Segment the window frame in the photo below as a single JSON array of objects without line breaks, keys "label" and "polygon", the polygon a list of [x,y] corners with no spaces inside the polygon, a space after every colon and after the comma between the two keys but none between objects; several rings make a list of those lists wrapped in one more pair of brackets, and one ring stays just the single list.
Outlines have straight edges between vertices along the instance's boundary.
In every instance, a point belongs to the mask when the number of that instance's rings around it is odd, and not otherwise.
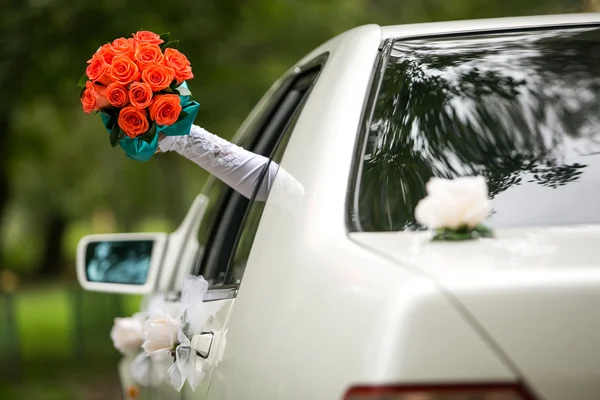
[{"label": "window frame", "polygon": [[519,27],[513,27],[467,31],[445,32],[430,34],[388,38],[383,41],[376,58],[368,91],[367,100],[364,105],[358,131],[358,136],[353,154],[353,158],[349,176],[348,188],[345,207],[346,213],[346,228],[349,233],[362,232],[364,231],[360,223],[359,210],[359,199],[363,165],[363,159],[368,141],[370,128],[387,63],[392,51],[395,42],[403,41],[436,39],[477,36],[485,34],[492,35],[553,30],[560,29],[568,30],[586,28],[600,27],[600,22],[591,22],[587,23],[567,24],[556,24],[541,26]]},{"label": "window frame", "polygon": [[[254,190],[237,233],[235,241],[230,254],[225,273],[225,281],[227,282],[231,272],[233,271],[240,247],[241,239],[247,231],[249,217],[255,209],[255,206],[262,207],[257,224],[253,228],[250,249],[246,255],[243,269],[245,270],[256,235],[260,227],[260,221],[263,212],[266,205],[266,201],[256,201],[256,197],[259,189],[262,185],[262,180],[273,162],[279,163],[282,159],[292,134],[295,125],[318,78],[321,71],[320,69],[313,73],[311,69],[305,75],[300,76],[293,90],[299,91],[301,96],[293,111],[288,119],[271,152],[269,160],[262,173],[259,186]],[[307,87],[301,89],[297,89],[301,82]],[[240,283],[230,285],[239,285]]]},{"label": "window frame", "polygon": [[[210,217],[210,221],[202,222],[210,224],[205,239],[199,246],[199,250],[191,269],[191,273],[198,275],[205,274],[209,264],[214,258],[211,254],[218,254],[221,249],[220,243],[216,242],[219,232],[234,229],[235,237],[228,255],[225,273],[229,270],[229,260],[235,255],[240,233],[243,229],[248,214],[256,193],[249,199],[242,196],[222,182],[218,181],[215,177],[210,177],[204,193],[209,193],[214,189],[214,185],[219,185],[223,188],[217,192],[215,209]],[[293,91],[298,82],[308,74],[318,71],[307,91],[316,83],[327,61],[329,54],[323,53],[305,64],[292,70],[277,89],[270,100],[260,114],[249,125],[240,142],[243,147],[245,143],[248,149],[269,158],[268,166],[271,161],[272,154],[276,149],[299,105],[303,104],[305,97],[303,94],[295,105],[282,128],[271,133],[276,138],[266,138],[265,132],[282,106],[289,93]],[[209,286],[207,300],[217,300],[236,297],[238,284],[233,285]],[[237,224],[226,213],[230,204],[235,201],[242,204],[243,213]],[[262,183],[263,176],[261,176],[258,188]],[[269,139],[274,139],[269,147]],[[215,245],[219,246],[214,249]]]},{"label": "window frame", "polygon": [[[232,190],[230,196],[222,206],[222,216],[215,230],[212,245],[216,246],[217,250],[209,250],[204,264],[201,268],[203,275],[209,279],[218,278],[218,273],[227,271],[230,255],[234,250],[237,235],[242,226],[246,212],[251,206],[254,195],[262,185],[266,170],[270,164],[270,154],[276,146],[281,134],[285,129],[301,98],[297,96],[291,97],[298,91],[292,86],[277,109],[257,144],[256,152],[263,155],[268,151],[269,159],[259,177],[253,196],[249,199]],[[220,285],[217,287],[225,287],[228,285]]]}]

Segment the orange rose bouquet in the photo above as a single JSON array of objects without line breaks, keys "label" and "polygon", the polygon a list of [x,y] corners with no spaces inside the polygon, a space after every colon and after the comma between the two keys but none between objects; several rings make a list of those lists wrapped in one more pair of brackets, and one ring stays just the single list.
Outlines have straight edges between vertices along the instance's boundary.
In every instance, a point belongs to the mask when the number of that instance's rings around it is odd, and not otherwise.
[{"label": "orange rose bouquet", "polygon": [[186,81],[193,78],[192,68],[186,56],[177,50],[178,41],[169,41],[169,34],[159,35],[149,31],[139,31],[130,38],[119,38],[100,47],[88,62],[86,72],[80,80],[77,86],[82,88],[81,101],[85,113],[99,112],[106,129],[109,133],[110,142],[113,147],[119,145],[131,159],[145,161],[151,158],[158,148],[158,132],[168,136],[189,134],[191,126],[198,112],[199,104],[192,100]]}]

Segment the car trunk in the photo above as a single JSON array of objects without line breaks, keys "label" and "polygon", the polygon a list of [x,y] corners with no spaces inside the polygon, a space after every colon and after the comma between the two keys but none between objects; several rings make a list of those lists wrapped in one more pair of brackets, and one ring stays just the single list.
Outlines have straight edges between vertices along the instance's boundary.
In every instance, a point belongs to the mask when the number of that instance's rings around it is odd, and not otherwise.
[{"label": "car trunk", "polygon": [[600,392],[600,282],[600,226],[572,227],[514,228],[497,230],[495,239],[461,242],[431,242],[427,233],[403,232],[368,233],[351,233],[351,239],[394,260],[401,266],[431,276],[488,341],[518,372],[541,400],[596,400]]}]

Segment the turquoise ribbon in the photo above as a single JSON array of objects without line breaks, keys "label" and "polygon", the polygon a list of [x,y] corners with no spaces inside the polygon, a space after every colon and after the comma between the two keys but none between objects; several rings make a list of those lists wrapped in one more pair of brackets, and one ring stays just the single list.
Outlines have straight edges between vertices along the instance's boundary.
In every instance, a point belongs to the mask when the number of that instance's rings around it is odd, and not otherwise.
[{"label": "turquoise ribbon", "polygon": [[[143,162],[147,161],[155,154],[158,147],[158,133],[162,133],[167,136],[181,136],[189,134],[193,123],[199,111],[200,104],[192,100],[190,96],[179,96],[181,100],[182,111],[188,114],[186,117],[172,125],[157,125],[157,133],[152,142],[148,143],[141,139],[125,137],[120,140],[120,146],[125,152],[130,159]],[[112,116],[107,113],[102,112],[101,117],[106,130],[110,133],[112,129],[117,123]],[[187,84],[185,81],[181,86],[187,88]]]}]

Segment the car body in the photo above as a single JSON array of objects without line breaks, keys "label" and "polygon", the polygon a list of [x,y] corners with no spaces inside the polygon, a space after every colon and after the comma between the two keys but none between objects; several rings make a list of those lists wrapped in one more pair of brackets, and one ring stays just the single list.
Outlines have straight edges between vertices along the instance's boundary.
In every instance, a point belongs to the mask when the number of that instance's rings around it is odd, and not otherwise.
[{"label": "car body", "polygon": [[[590,14],[452,22],[381,27],[373,25],[356,28],[330,40],[302,59],[271,88],[241,127],[234,141],[272,158],[286,174],[278,175],[265,203],[246,200],[212,178],[204,193],[208,202],[198,232],[186,233],[181,240],[195,241],[190,257],[167,252],[155,291],[177,293],[187,273],[203,274],[212,284],[206,301],[221,303],[217,316],[227,339],[213,342],[212,351],[222,352],[222,361],[212,366],[199,388],[193,392],[185,386],[181,394],[166,386],[143,392],[149,398],[237,400],[242,399],[355,399],[518,400],[591,400],[600,397],[600,312],[600,253],[597,249],[600,227],[594,223],[499,223],[495,238],[457,243],[431,243],[428,231],[374,227],[362,230],[356,220],[358,178],[364,165],[364,144],[386,68],[385,59],[395,48],[393,43],[415,42],[417,54],[422,44],[467,37],[484,38],[527,32],[565,32],[571,29],[592,30],[600,27],[600,16]],[[285,122],[278,124],[280,135],[266,141],[262,137],[281,109]],[[518,200],[501,209],[506,213],[520,208]],[[290,110],[284,110],[290,97],[295,99]],[[386,194],[388,206],[395,194]]]}]

